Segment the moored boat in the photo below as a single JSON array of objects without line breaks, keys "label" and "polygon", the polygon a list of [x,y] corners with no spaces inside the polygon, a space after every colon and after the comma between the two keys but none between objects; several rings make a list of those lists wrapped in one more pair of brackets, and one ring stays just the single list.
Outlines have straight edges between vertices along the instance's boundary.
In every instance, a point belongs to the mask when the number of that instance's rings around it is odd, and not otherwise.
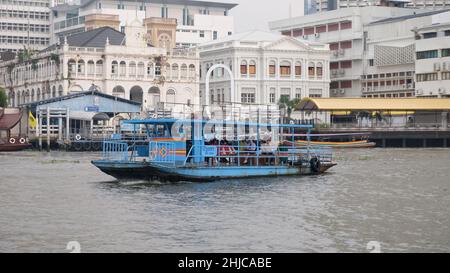
[{"label": "moored boat", "polygon": [[[222,121],[159,119],[133,120],[127,122],[138,127],[145,128],[146,134],[145,141],[128,143],[116,140],[108,140],[103,143],[103,159],[91,162],[102,171],[118,179],[136,179],[178,182],[183,181],[207,182],[223,179],[282,176],[310,175],[323,173],[335,165],[332,159],[331,149],[324,148],[300,147],[293,145],[285,145],[285,139],[278,139],[283,131],[290,131],[293,135],[296,130],[310,130],[312,125],[280,124],[272,124]],[[234,134],[226,136],[220,133],[211,138],[206,131],[207,127],[217,132],[219,127],[226,127],[233,128]],[[254,129],[254,134],[245,133],[250,127]],[[244,127],[244,133],[238,134],[238,127]]]},{"label": "moored boat", "polygon": [[[8,109],[0,108],[0,152],[5,152],[18,151],[23,150],[31,146],[28,142],[28,140],[25,136],[21,134],[21,126],[20,124],[22,116],[22,112],[18,109]],[[13,133],[12,131],[17,131],[17,133]],[[17,126],[18,128],[14,130]]]}]

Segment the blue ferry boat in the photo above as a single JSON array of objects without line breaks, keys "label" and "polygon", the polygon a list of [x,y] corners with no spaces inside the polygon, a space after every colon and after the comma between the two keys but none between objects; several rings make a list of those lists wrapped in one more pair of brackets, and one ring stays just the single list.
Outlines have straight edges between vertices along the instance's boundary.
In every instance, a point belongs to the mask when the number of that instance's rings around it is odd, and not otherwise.
[{"label": "blue ferry boat", "polygon": [[[164,119],[130,120],[125,122],[133,127],[135,131],[129,140],[111,139],[103,142],[103,155],[101,160],[91,161],[95,166],[105,173],[118,179],[133,180],[133,179],[166,182],[190,181],[195,182],[209,182],[223,179],[309,175],[320,174],[336,165],[333,161],[331,148],[321,147],[299,147],[293,144],[295,132],[306,131],[309,135],[312,125],[259,123],[228,121],[196,120],[183,120],[168,118]],[[205,133],[207,127],[215,133]],[[224,128],[228,128],[227,133],[219,132]],[[138,134],[139,130],[145,132],[144,136]],[[262,132],[263,127],[266,131]]]}]

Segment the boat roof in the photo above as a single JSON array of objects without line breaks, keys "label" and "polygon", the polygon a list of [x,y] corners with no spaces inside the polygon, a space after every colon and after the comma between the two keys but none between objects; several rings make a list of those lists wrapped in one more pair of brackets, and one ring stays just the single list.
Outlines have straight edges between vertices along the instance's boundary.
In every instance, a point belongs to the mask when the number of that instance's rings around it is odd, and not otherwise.
[{"label": "boat roof", "polygon": [[236,125],[254,126],[271,127],[297,128],[309,129],[313,128],[313,125],[307,124],[288,124],[268,123],[248,122],[238,121],[216,120],[209,120],[193,119],[195,120],[187,119],[161,118],[163,119],[154,119],[134,120],[130,120],[124,121],[124,123],[133,124],[153,124],[151,125],[159,124],[182,123],[191,123],[212,124],[223,125],[225,124]]}]

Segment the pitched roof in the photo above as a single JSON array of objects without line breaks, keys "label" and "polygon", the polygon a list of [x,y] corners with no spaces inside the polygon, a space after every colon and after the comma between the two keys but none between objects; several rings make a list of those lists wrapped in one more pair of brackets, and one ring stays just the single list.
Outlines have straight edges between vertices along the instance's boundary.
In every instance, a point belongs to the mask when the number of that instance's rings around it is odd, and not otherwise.
[{"label": "pitched roof", "polygon": [[[142,0],[149,3],[164,4],[185,5],[190,6],[211,7],[224,8],[231,9],[237,6],[238,4],[233,3],[215,2],[204,1],[182,0]],[[95,1],[96,0],[81,0],[80,6],[83,7]],[[134,2],[137,0],[124,0],[127,1]]]},{"label": "pitched roof", "polygon": [[[67,37],[67,42],[70,46],[85,47],[104,47],[106,43],[106,39],[109,38],[109,44],[114,45],[122,45],[125,40],[125,34],[114,29],[110,27],[102,27],[68,36]],[[63,42],[61,40],[61,45]]]}]

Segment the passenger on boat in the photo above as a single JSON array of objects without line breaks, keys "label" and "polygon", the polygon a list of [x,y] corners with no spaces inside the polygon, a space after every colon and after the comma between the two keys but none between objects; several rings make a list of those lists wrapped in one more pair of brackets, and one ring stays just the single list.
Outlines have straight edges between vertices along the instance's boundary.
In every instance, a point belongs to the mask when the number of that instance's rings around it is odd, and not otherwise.
[{"label": "passenger on boat", "polygon": [[265,165],[271,165],[274,160],[274,154],[276,149],[272,144],[270,140],[266,140],[268,141],[262,141],[260,151],[261,151],[262,161],[263,161]]},{"label": "passenger on boat", "polygon": [[257,148],[256,143],[252,140],[247,140],[246,144],[246,148],[247,154],[246,152],[246,157],[243,163],[244,164],[256,165],[256,154]]},{"label": "passenger on boat", "polygon": [[233,158],[232,157],[228,158],[225,156],[234,156],[236,153],[235,149],[230,144],[227,140],[221,140],[219,150],[220,162],[225,163],[231,163],[233,162]]}]

